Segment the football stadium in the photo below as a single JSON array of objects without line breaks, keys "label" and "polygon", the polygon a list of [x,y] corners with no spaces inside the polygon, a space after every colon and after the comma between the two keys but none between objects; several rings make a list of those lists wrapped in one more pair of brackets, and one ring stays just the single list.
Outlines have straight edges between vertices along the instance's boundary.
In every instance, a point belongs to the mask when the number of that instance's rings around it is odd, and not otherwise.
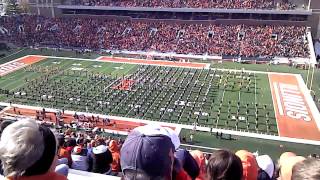
[{"label": "football stadium", "polygon": [[12,179],[147,179],[207,180],[224,179],[267,180],[318,179],[320,166],[320,29],[320,2],[313,0],[162,0],[97,0],[33,1],[0,0],[0,164],[0,178]]}]

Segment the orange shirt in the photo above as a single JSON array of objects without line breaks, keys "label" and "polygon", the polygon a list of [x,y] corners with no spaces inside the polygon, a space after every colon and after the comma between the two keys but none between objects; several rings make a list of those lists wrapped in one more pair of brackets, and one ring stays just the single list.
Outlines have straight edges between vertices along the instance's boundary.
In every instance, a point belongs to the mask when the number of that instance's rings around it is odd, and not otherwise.
[{"label": "orange shirt", "polygon": [[67,149],[65,148],[60,148],[58,153],[58,157],[61,158],[67,158],[68,160],[68,165],[71,166],[72,162],[71,155]]},{"label": "orange shirt", "polygon": [[109,148],[112,154],[113,161],[111,165],[112,169],[112,171],[119,172],[120,170],[120,157],[119,148],[117,142],[113,140],[111,140],[109,144]]},{"label": "orange shirt", "polygon": [[117,152],[113,152],[112,155],[113,161],[111,165],[112,169],[112,171],[119,172],[120,172],[120,154]]}]

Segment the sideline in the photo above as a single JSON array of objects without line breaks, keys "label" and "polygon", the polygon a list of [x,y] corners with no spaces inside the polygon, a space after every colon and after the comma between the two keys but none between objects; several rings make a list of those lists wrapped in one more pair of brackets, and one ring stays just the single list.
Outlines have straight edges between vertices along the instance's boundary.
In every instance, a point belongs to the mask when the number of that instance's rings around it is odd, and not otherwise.
[{"label": "sideline", "polygon": [[[239,136],[250,137],[254,138],[271,140],[297,143],[306,144],[316,145],[320,145],[320,141],[305,139],[291,138],[287,137],[283,137],[272,135],[261,134],[243,131],[238,131],[223,129],[212,128],[201,126],[196,126],[196,130],[198,131],[211,132],[221,132],[225,134],[229,134]],[[116,120],[121,121],[121,120],[125,121],[136,122],[134,123],[154,124],[163,126],[167,126],[176,127],[178,131],[179,130],[183,129],[194,130],[195,126],[194,125],[180,124],[164,122],[154,121],[142,119],[129,118],[125,117],[113,116],[100,114],[81,112],[72,111],[68,110],[65,110],[65,114],[69,114],[74,115],[72,114],[76,113],[80,115],[82,114],[86,116],[92,116],[92,115],[101,117],[102,118],[107,118]],[[11,104],[11,107],[15,107],[27,109],[38,110],[42,110],[43,107],[30,106],[26,105],[15,104]],[[52,112],[57,112],[61,109],[46,108],[47,111]],[[8,103],[0,102],[1,107],[2,106],[10,106],[10,103]]]},{"label": "sideline", "polygon": [[[13,54],[9,54],[9,55],[2,58],[0,58],[0,61],[3,59],[10,57],[23,51],[27,49],[25,48],[24,48],[20,50],[12,53]],[[10,62],[10,61],[9,60],[9,62]]]}]

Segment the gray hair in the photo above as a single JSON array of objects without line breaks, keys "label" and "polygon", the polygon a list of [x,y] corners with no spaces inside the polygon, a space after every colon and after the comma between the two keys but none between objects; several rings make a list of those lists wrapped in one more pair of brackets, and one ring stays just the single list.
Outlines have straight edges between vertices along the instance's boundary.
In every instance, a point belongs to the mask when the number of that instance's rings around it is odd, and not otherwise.
[{"label": "gray hair", "polygon": [[33,120],[20,120],[6,127],[1,136],[0,147],[0,158],[2,162],[3,171],[5,176],[19,176],[23,174],[27,168],[28,168],[41,158],[44,150],[44,139],[42,134],[39,130],[39,125]]},{"label": "gray hair", "polygon": [[320,178],[320,159],[310,158],[307,159],[301,162],[299,162],[293,166],[292,175],[292,180],[319,180]]}]

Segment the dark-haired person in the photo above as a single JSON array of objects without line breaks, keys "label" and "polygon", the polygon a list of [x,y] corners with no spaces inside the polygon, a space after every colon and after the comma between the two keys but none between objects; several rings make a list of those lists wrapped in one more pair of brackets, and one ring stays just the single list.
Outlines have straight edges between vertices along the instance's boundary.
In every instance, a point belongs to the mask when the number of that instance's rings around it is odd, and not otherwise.
[{"label": "dark-haired person", "polygon": [[6,127],[2,134],[0,144],[0,158],[3,163],[4,176],[5,176],[7,180],[66,180],[66,177],[56,173],[55,170],[57,158],[57,144],[56,139],[52,131],[48,128],[44,126],[39,125],[33,120],[20,120]]},{"label": "dark-haired person", "polygon": [[233,153],[233,152],[226,150],[219,150],[215,152],[211,155],[211,156],[206,167],[207,176],[207,180],[241,180],[243,175],[243,171],[242,164],[240,158]]},{"label": "dark-haired person", "polygon": [[204,153],[198,150],[193,150],[195,151],[191,151],[190,153],[193,157],[197,163],[199,167],[199,174],[197,178],[195,179],[198,180],[206,180],[206,162]]},{"label": "dark-haired person", "polygon": [[293,166],[292,175],[291,180],[319,180],[320,178],[320,159],[313,158],[309,158],[300,162],[299,162]]},{"label": "dark-haired person", "polygon": [[197,163],[197,162],[192,156],[189,151],[188,151],[184,149],[179,149],[174,153],[175,157],[175,160],[178,160],[181,166],[186,173],[186,175],[190,177],[190,179],[194,179],[199,176],[200,171],[199,166]]},{"label": "dark-haired person", "polygon": [[65,139],[63,135],[59,135],[57,139],[58,139],[59,145],[58,155],[59,159],[61,159],[66,158],[67,160],[67,164],[70,168],[72,164],[72,162],[71,155],[67,149],[67,142],[66,144]]},{"label": "dark-haired person", "polygon": [[[71,156],[67,150],[65,150],[63,146],[64,142],[64,136],[62,134],[58,134],[60,135],[57,135],[58,149],[57,153],[58,156],[57,165],[55,169],[55,173],[56,172],[62,175],[67,176],[68,176],[69,168],[69,163],[72,163]],[[70,162],[69,160],[70,157]]]}]

